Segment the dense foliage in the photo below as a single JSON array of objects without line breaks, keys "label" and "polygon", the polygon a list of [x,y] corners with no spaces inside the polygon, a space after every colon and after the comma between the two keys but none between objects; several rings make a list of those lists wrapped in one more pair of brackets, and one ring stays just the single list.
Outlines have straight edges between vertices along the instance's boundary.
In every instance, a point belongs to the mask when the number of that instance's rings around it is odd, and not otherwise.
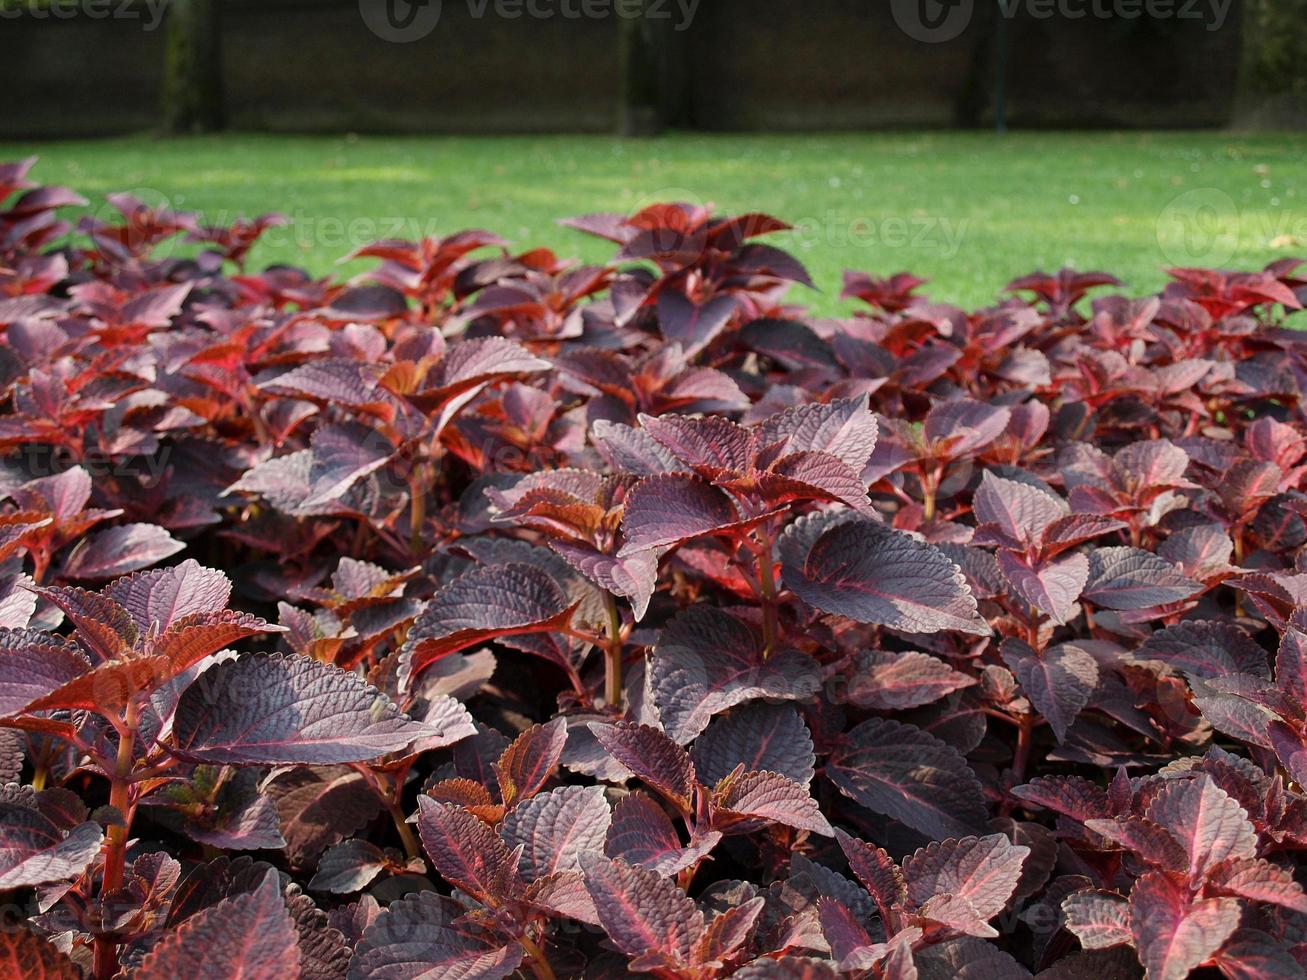
[{"label": "dense foliage", "polygon": [[1162,297],[1087,296],[1117,282],[1106,274],[1036,274],[1011,284],[1008,299],[974,314],[926,300],[915,277],[848,274],[845,289],[867,309],[844,320],[811,320],[784,295],[808,276],[795,259],[759,240],[785,225],[761,214],[727,218],[677,203],[570,223],[618,246],[611,265],[579,268],[542,249],[515,255],[488,232],[363,247],[376,271],[345,284],[281,266],[250,273],[244,259],[272,216],[224,227],[113,195],[120,219],[62,220],[77,195],[28,182],[29,161],[0,168],[0,452],[0,889],[7,898],[0,973],[34,977],[339,978],[664,977],[1084,978],[1301,977],[1307,960],[1307,902],[1296,856],[1307,843],[1307,469],[1307,345],[1282,319],[1307,296],[1289,261],[1255,274],[1179,269]]}]

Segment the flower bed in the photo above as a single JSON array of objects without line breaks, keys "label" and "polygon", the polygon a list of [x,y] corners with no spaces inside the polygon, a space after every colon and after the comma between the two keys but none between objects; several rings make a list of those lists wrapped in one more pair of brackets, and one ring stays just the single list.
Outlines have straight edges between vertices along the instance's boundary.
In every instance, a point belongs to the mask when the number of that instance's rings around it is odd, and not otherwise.
[{"label": "flower bed", "polygon": [[0,882],[16,927],[0,934],[7,976],[187,977],[722,977],[1182,977],[1206,965],[1232,976],[1300,976],[1307,897],[1294,875],[1307,835],[1307,591],[1303,337],[1284,319],[1307,294],[1290,261],[1253,274],[1177,269],[1164,295],[1128,300],[1105,273],[1025,276],[994,307],[970,313],[926,300],[915,277],[845,277],[865,311],[843,320],[811,320],[785,294],[808,276],[797,260],[763,242],[782,222],[673,204],[570,222],[615,244],[611,265],[579,268],[544,250],[515,253],[486,231],[361,248],[378,266],[355,283],[243,267],[249,248],[275,215],[223,228],[113,195],[120,217],[61,221],[73,192],[29,184],[30,161],[0,168],[0,375],[3,379],[0,664]]}]

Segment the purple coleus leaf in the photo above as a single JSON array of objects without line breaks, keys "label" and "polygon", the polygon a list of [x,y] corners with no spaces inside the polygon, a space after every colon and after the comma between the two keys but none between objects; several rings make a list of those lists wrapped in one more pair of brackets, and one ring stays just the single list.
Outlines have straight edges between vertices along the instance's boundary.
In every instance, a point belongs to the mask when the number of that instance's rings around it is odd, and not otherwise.
[{"label": "purple coleus leaf", "polygon": [[69,957],[62,953],[49,941],[24,928],[12,928],[0,933],[0,975],[29,980],[81,980],[82,974]]},{"label": "purple coleus leaf", "polygon": [[683,843],[666,811],[652,798],[641,793],[633,793],[620,801],[613,809],[610,826],[606,834],[603,850],[605,854],[668,876],[675,874],[694,864],[719,842],[722,835],[716,831],[710,831],[688,845]]},{"label": "purple coleus leaf", "polygon": [[807,655],[794,650],[781,650],[767,656],[761,631],[742,616],[732,615],[730,611],[701,605],[683,611],[662,631],[648,667],[649,686],[666,734],[679,744],[686,744],[702,732],[713,716],[746,701],[765,698],[771,700],[804,700],[821,689],[820,667]]},{"label": "purple coleus leaf", "polygon": [[1021,684],[1026,695],[1053,729],[1059,741],[1065,741],[1068,730],[1092,695],[1098,682],[1098,665],[1093,656],[1073,643],[1061,644],[1038,652],[1021,640],[1010,638],[1003,641],[1001,648],[1003,660]]},{"label": "purple coleus leaf", "polygon": [[714,802],[720,808],[714,819],[714,826],[724,829],[740,821],[751,828],[760,821],[813,832],[826,836],[833,836],[834,831],[805,786],[775,772],[754,771],[726,777],[714,793]]},{"label": "purple coleus leaf", "polygon": [[308,494],[298,505],[306,512],[318,509],[339,499],[357,482],[385,465],[395,452],[396,447],[374,430],[358,423],[348,423],[320,428],[314,432],[310,442],[311,458],[308,476]]},{"label": "purple coleus leaf", "polygon": [[194,761],[244,765],[289,764],[327,764],[365,761],[403,749],[429,733],[425,727],[405,717],[387,698],[356,675],[305,657],[279,654],[265,657],[249,656],[215,665],[181,695],[172,724],[176,753]]},{"label": "purple coleus leaf", "polygon": [[1079,939],[1083,948],[1089,950],[1134,944],[1130,925],[1128,900],[1117,893],[1101,890],[1087,889],[1068,896],[1061,904],[1065,927]]},{"label": "purple coleus leaf", "polygon": [[26,795],[21,792],[8,794],[0,803],[0,890],[10,890],[72,880],[81,875],[97,857],[104,835],[99,825],[89,821],[78,824],[66,832],[38,807],[35,795]]},{"label": "purple coleus leaf", "polygon": [[528,799],[541,789],[552,775],[560,760],[567,740],[567,726],[565,718],[558,718],[546,724],[535,726],[520,735],[503,753],[493,767],[505,806],[511,808],[520,800]]},{"label": "purple coleus leaf", "polygon": [[548,546],[598,587],[630,601],[637,622],[643,619],[657,585],[659,551],[655,549],[621,557],[607,555],[584,546],[564,541],[551,541]]},{"label": "purple coleus leaf", "polygon": [[980,781],[957,750],[917,727],[886,719],[868,719],[845,734],[827,762],[827,777],[846,795],[871,810],[888,815],[931,837],[965,836],[985,827],[986,813]]},{"label": "purple coleus leaf", "polygon": [[164,631],[178,621],[195,614],[217,612],[226,608],[232,589],[231,581],[222,572],[203,567],[191,558],[172,567],[141,572],[120,578],[105,587],[104,594],[126,610],[138,630],[146,632],[153,628]]},{"label": "purple coleus leaf", "polygon": [[671,547],[694,538],[735,528],[745,523],[736,506],[724,492],[701,478],[683,475],[668,474],[645,478],[632,489],[625,501],[622,526],[625,543],[619,553],[620,557]]},{"label": "purple coleus leaf", "polygon": [[1091,553],[1089,580],[1083,592],[1084,598],[1104,608],[1122,611],[1141,610],[1183,601],[1203,591],[1203,586],[1190,580],[1166,560],[1146,551],[1130,547],[1098,548]]},{"label": "purple coleus leaf", "polygon": [[802,452],[830,454],[843,462],[855,473],[861,473],[874,452],[878,435],[878,426],[875,414],[869,410],[869,398],[864,395],[853,399],[835,399],[828,403],[801,406],[783,411],[769,417],[758,426],[760,441],[765,446],[781,445],[777,457]]},{"label": "purple coleus leaf", "polygon": [[97,531],[82,540],[70,553],[61,570],[66,578],[77,580],[103,581],[150,566],[182,550],[186,545],[171,536],[166,529],[152,524],[128,524]]},{"label": "purple coleus leaf", "polygon": [[419,798],[417,824],[423,847],[435,868],[446,880],[484,903],[493,905],[519,892],[522,886],[517,873],[518,858],[488,824],[464,809],[443,804],[424,796]]},{"label": "purple coleus leaf", "polygon": [[383,851],[367,841],[354,839],[329,847],[320,860],[316,873],[307,886],[312,890],[341,894],[348,894],[362,890],[385,869],[389,862]]},{"label": "purple coleus leaf", "polygon": [[657,305],[659,331],[668,342],[680,344],[687,358],[693,358],[713,341],[729,323],[736,310],[736,299],[728,294],[717,296],[698,306],[682,293],[670,288],[660,292]]},{"label": "purple coleus leaf", "polygon": [[165,936],[144,959],[135,975],[148,980],[171,980],[181,976],[213,980],[235,976],[263,977],[299,975],[301,955],[295,926],[283,898],[279,873],[270,869],[255,890],[222,901],[193,915]]},{"label": "purple coleus leaf", "polygon": [[1022,550],[1041,543],[1047,530],[1059,520],[1070,514],[1070,508],[1059,498],[1027,483],[1002,478],[987,470],[974,494],[972,504],[976,519],[981,526],[990,525],[1012,544],[1014,550]]},{"label": "purple coleus leaf", "polygon": [[1028,847],[1012,844],[1004,835],[990,835],[982,838],[971,837],[932,843],[906,858],[902,866],[908,903],[928,916],[931,905],[947,898],[954,909],[959,907],[957,900],[965,901],[964,931],[974,935],[996,936],[997,932],[985,924],[1003,910],[1015,892],[1024,863],[1030,852]]},{"label": "purple coleus leaf", "polygon": [[[1151,633],[1136,650],[1135,657],[1141,660],[1160,660],[1189,677],[1216,678],[1240,673],[1268,679],[1270,675],[1265,651],[1241,629],[1233,624],[1213,621],[1185,621]],[[1287,632],[1283,642],[1291,642]]]},{"label": "purple coleus leaf", "polygon": [[92,666],[78,645],[56,635],[29,629],[0,629],[0,662],[4,669],[0,676],[0,715],[12,715],[20,712],[28,705],[48,695],[89,671]]},{"label": "purple coleus leaf", "polygon": [[989,625],[978,615],[976,602],[959,568],[939,550],[906,534],[844,511],[802,517],[787,529],[779,544],[784,584],[798,597],[818,610],[906,632],[931,633],[949,629],[980,635],[990,634]]},{"label": "purple coleus leaf", "polygon": [[1136,880],[1129,896],[1130,924],[1140,959],[1150,980],[1182,980],[1217,953],[1239,926],[1241,915],[1240,902],[1233,898],[1195,899],[1188,888],[1160,871],[1152,871]]},{"label": "purple coleus leaf", "polygon": [[694,950],[705,930],[704,915],[674,881],[647,869],[604,857],[582,857],[582,869],[602,927],[616,946],[630,957],[644,959],[652,965],[660,962],[670,968],[692,964]]},{"label": "purple coleus leaf", "polygon": [[498,637],[519,636],[563,629],[570,620],[576,604],[569,601],[552,577],[541,568],[523,563],[477,566],[447,584],[435,595],[418,617],[408,635],[402,652],[407,678],[416,678],[423,669],[441,658]]},{"label": "purple coleus leaf", "polygon": [[466,909],[449,898],[428,890],[408,895],[391,903],[368,925],[358,943],[349,966],[348,980],[372,980],[383,976],[406,980],[444,980],[452,977],[470,980],[500,980],[515,973],[525,957],[523,948],[515,942],[504,945],[465,921]]},{"label": "purple coleus leaf", "polygon": [[849,703],[867,710],[904,710],[935,702],[954,692],[976,684],[975,679],[952,668],[936,657],[921,652],[909,651],[896,652],[875,650],[861,653],[857,656],[855,671],[849,679],[846,695]]},{"label": "purple coleus leaf", "polygon": [[760,771],[776,772],[802,785],[810,784],[815,771],[815,757],[812,737],[797,710],[793,706],[756,702],[732,710],[729,714],[714,719],[693,744],[691,754],[699,778],[707,785],[714,785],[743,765],[745,772]]},{"label": "purple coleus leaf", "polygon": [[1076,604],[1088,581],[1090,572],[1090,561],[1086,555],[1078,553],[1055,559],[1031,561],[1010,551],[1002,550],[997,557],[998,568],[1017,595],[1035,609],[1046,614],[1057,624],[1063,625],[1074,615]]},{"label": "purple coleus leaf", "polygon": [[523,849],[517,869],[523,880],[530,882],[558,872],[578,869],[583,854],[603,854],[605,841],[611,825],[611,812],[601,787],[563,786],[532,798],[509,813],[500,827],[500,833],[510,850]]},{"label": "purple coleus leaf", "polygon": [[1188,859],[1187,872],[1192,880],[1200,880],[1223,861],[1257,857],[1257,831],[1243,808],[1206,774],[1193,779],[1171,780],[1152,797],[1145,814],[1148,819],[1169,831],[1183,847]]},{"label": "purple coleus leaf", "polygon": [[683,813],[689,813],[697,782],[695,770],[689,755],[665,734],[654,727],[626,722],[607,724],[592,722],[588,726],[604,750],[618,763],[669,801]]}]

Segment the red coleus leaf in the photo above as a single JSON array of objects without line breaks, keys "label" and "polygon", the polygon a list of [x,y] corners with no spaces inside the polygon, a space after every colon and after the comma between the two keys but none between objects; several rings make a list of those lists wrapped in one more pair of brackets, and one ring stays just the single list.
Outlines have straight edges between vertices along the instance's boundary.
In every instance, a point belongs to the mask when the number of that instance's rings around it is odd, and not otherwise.
[{"label": "red coleus leaf", "polygon": [[1134,940],[1130,925],[1130,909],[1127,900],[1116,893],[1100,890],[1087,889],[1068,896],[1061,904],[1065,925],[1080,941],[1083,948],[1092,950],[1132,944]]},{"label": "red coleus leaf", "polygon": [[966,900],[982,925],[1001,912],[1015,891],[1029,848],[1013,844],[1001,834],[982,838],[972,837],[933,843],[909,856],[903,861],[902,872],[906,882],[907,902],[920,909],[943,895]]},{"label": "red coleus leaf", "polygon": [[431,891],[419,891],[394,901],[367,926],[358,942],[348,975],[351,980],[390,976],[403,977],[412,980],[440,980],[447,977],[465,977],[480,980],[501,980],[516,972],[524,957],[524,949],[517,943],[497,943],[493,936],[465,921],[466,910],[451,899]]},{"label": "red coleus leaf", "polygon": [[1089,580],[1083,592],[1085,598],[1104,608],[1119,610],[1133,610],[1146,609],[1182,601],[1202,591],[1202,586],[1189,580],[1164,559],[1140,549],[1128,547],[1099,548],[1091,553]]},{"label": "red coleus leaf", "polygon": [[486,904],[494,905],[518,892],[521,886],[517,871],[518,860],[499,836],[485,823],[465,810],[441,804],[420,796],[417,824],[423,847],[436,870],[449,882]]},{"label": "red coleus leaf", "polygon": [[1192,880],[1199,881],[1222,862],[1256,857],[1258,844],[1256,830],[1243,808],[1206,775],[1190,780],[1180,779],[1170,781],[1153,797],[1146,810],[1147,818],[1170,831],[1183,846],[1188,858],[1188,874]]},{"label": "red coleus leaf", "polygon": [[697,781],[694,766],[688,754],[665,734],[649,726],[621,722],[616,724],[590,723],[589,727],[602,747],[615,761],[664,797],[683,812],[689,812]]},{"label": "red coleus leaf", "polygon": [[1193,899],[1188,889],[1161,872],[1150,872],[1135,881],[1129,900],[1130,924],[1141,961],[1150,977],[1159,980],[1182,980],[1213,956],[1238,928],[1241,912],[1239,901],[1232,898]]},{"label": "red coleus leaf", "polygon": [[885,719],[869,719],[854,727],[842,739],[827,763],[827,775],[843,793],[869,809],[891,816],[925,835],[944,837],[981,828],[985,821],[981,784],[962,756],[953,748],[916,727]]},{"label": "red coleus leaf", "polygon": [[649,686],[666,733],[679,744],[687,743],[705,729],[712,716],[743,702],[763,698],[774,700],[803,700],[816,693],[822,683],[818,666],[809,656],[792,650],[777,651],[768,657],[760,630],[743,618],[708,606],[695,606],[681,613],[662,631],[648,667]]},{"label": "red coleus leaf", "polygon": [[326,764],[364,761],[403,749],[428,732],[425,727],[408,719],[378,691],[353,674],[300,656],[275,655],[266,657],[247,656],[212,667],[181,696],[172,725],[177,754],[196,761],[235,764]]},{"label": "red coleus leaf", "polygon": [[959,568],[937,549],[910,536],[842,511],[801,518],[787,529],[779,545],[785,585],[805,602],[824,612],[840,614],[860,622],[877,624],[907,632],[929,633],[950,629],[986,636],[991,630],[978,614],[975,600]]},{"label": "red coleus leaf", "polygon": [[0,678],[0,715],[12,715],[21,711],[29,704],[49,695],[67,683],[88,672],[91,665],[79,647],[69,641],[51,634],[29,629],[2,629],[0,633],[0,664],[4,665]]},{"label": "red coleus leaf", "polygon": [[154,564],[183,549],[186,545],[174,538],[164,528],[150,524],[129,524],[117,526],[96,532],[82,540],[69,555],[63,566],[63,573],[68,579],[99,581],[110,579]]},{"label": "red coleus leaf", "polygon": [[586,886],[593,900],[602,926],[614,944],[629,956],[638,958],[652,956],[664,960],[670,965],[688,965],[693,961],[695,949],[705,930],[704,916],[691,899],[672,881],[646,869],[604,857],[586,857],[581,860]]},{"label": "red coleus leaf", "polygon": [[560,872],[577,869],[583,854],[603,854],[605,841],[611,825],[611,812],[601,787],[563,786],[527,800],[506,816],[499,832],[510,850],[523,849],[517,868],[520,878],[529,882]]},{"label": "red coleus leaf", "polygon": [[847,696],[849,703],[861,708],[872,710],[902,710],[932,703],[958,690],[974,685],[976,680],[954,669],[935,657],[919,652],[869,651],[858,655],[855,672],[848,682]]},{"label": "red coleus leaf", "polygon": [[72,587],[48,587],[38,589],[38,594],[52,602],[64,612],[77,629],[75,637],[84,647],[101,660],[114,660],[131,650],[138,638],[138,630],[127,611],[106,594],[99,594]]},{"label": "red coleus leaf", "polygon": [[726,813],[719,813],[713,825],[723,828],[736,821],[772,823],[833,837],[834,831],[805,786],[777,773],[771,772],[743,772],[738,775],[728,776],[714,794],[715,802]]},{"label": "red coleus leaf", "polygon": [[891,911],[898,906],[905,906],[907,902],[907,885],[902,871],[883,849],[852,837],[840,830],[836,830],[835,836],[849,863],[850,869],[870,894],[880,912],[883,919],[888,919]]},{"label": "red coleus leaf", "polygon": [[142,961],[136,975],[153,980],[183,976],[216,980],[220,977],[242,976],[263,977],[300,975],[301,955],[295,927],[282,896],[281,882],[277,871],[269,870],[260,885],[251,892],[235,896],[197,913],[167,935]]},{"label": "red coleus leaf", "polygon": [[1261,859],[1237,859],[1223,864],[1214,869],[1207,882],[1208,891],[1217,894],[1243,898],[1255,903],[1276,905],[1307,915],[1307,893],[1295,879],[1291,870]]},{"label": "red coleus leaf", "polygon": [[625,556],[661,548],[666,549],[693,538],[728,530],[746,523],[736,506],[724,492],[699,478],[669,474],[645,478],[629,493],[624,508],[622,526],[625,543],[618,555]]},{"label": "red coleus leaf", "polygon": [[611,858],[618,858],[630,864],[648,868],[662,875],[672,875],[692,865],[711,850],[721,838],[721,833],[714,831],[704,834],[695,842],[684,844],[663,807],[652,798],[640,793],[632,793],[615,806],[604,844],[604,853]]},{"label": "red coleus leaf", "polygon": [[1003,660],[1021,683],[1023,691],[1049,723],[1060,741],[1065,741],[1068,730],[1093,693],[1098,681],[1098,665],[1093,656],[1074,644],[1061,644],[1042,651],[1036,651],[1020,640],[1008,638],[1001,645]]},{"label": "red coleus leaf", "polygon": [[494,768],[505,806],[511,808],[520,800],[527,800],[542,788],[554,772],[562,755],[567,738],[567,725],[565,719],[559,718],[544,725],[535,726],[520,735],[500,757]]},{"label": "red coleus leaf", "polygon": [[404,649],[408,678],[416,678],[427,666],[448,655],[494,638],[555,631],[566,626],[575,608],[548,573],[537,567],[520,563],[478,566],[452,581],[437,593],[418,617],[409,633]]},{"label": "red coleus leaf", "polygon": [[81,875],[97,857],[104,833],[96,823],[87,821],[65,830],[39,808],[35,795],[25,796],[20,793],[0,802],[0,890],[11,890],[73,880]]},{"label": "red coleus leaf", "polygon": [[80,980],[82,975],[70,959],[47,940],[21,928],[12,928],[0,933],[0,971],[3,975],[28,980]]}]

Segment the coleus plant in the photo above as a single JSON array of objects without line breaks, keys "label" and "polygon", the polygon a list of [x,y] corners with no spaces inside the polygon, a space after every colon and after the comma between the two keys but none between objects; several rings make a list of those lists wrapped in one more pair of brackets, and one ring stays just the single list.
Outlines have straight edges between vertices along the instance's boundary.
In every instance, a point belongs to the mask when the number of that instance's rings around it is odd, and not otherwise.
[{"label": "coleus plant", "polygon": [[588,267],[476,231],[360,246],[379,265],[346,283],[285,266],[252,269],[253,247],[278,216],[228,223],[116,194],[91,217],[73,192],[36,186],[30,161],[0,167],[0,881],[8,910],[0,950],[5,975],[65,977],[506,977],[823,978],[1303,976],[1307,918],[1299,856],[1307,843],[1307,689],[1305,345],[1290,316],[1307,295],[1293,260],[1255,272],[1179,269],[1161,297],[1116,296],[1110,275],[1062,270],[1018,279],[999,303],[972,311],[931,301],[911,274],[846,276],[855,316],[816,319],[786,293],[810,281],[799,262],[761,238],[786,229],[780,220],[675,203],[571,222],[616,244],[613,261]]}]

